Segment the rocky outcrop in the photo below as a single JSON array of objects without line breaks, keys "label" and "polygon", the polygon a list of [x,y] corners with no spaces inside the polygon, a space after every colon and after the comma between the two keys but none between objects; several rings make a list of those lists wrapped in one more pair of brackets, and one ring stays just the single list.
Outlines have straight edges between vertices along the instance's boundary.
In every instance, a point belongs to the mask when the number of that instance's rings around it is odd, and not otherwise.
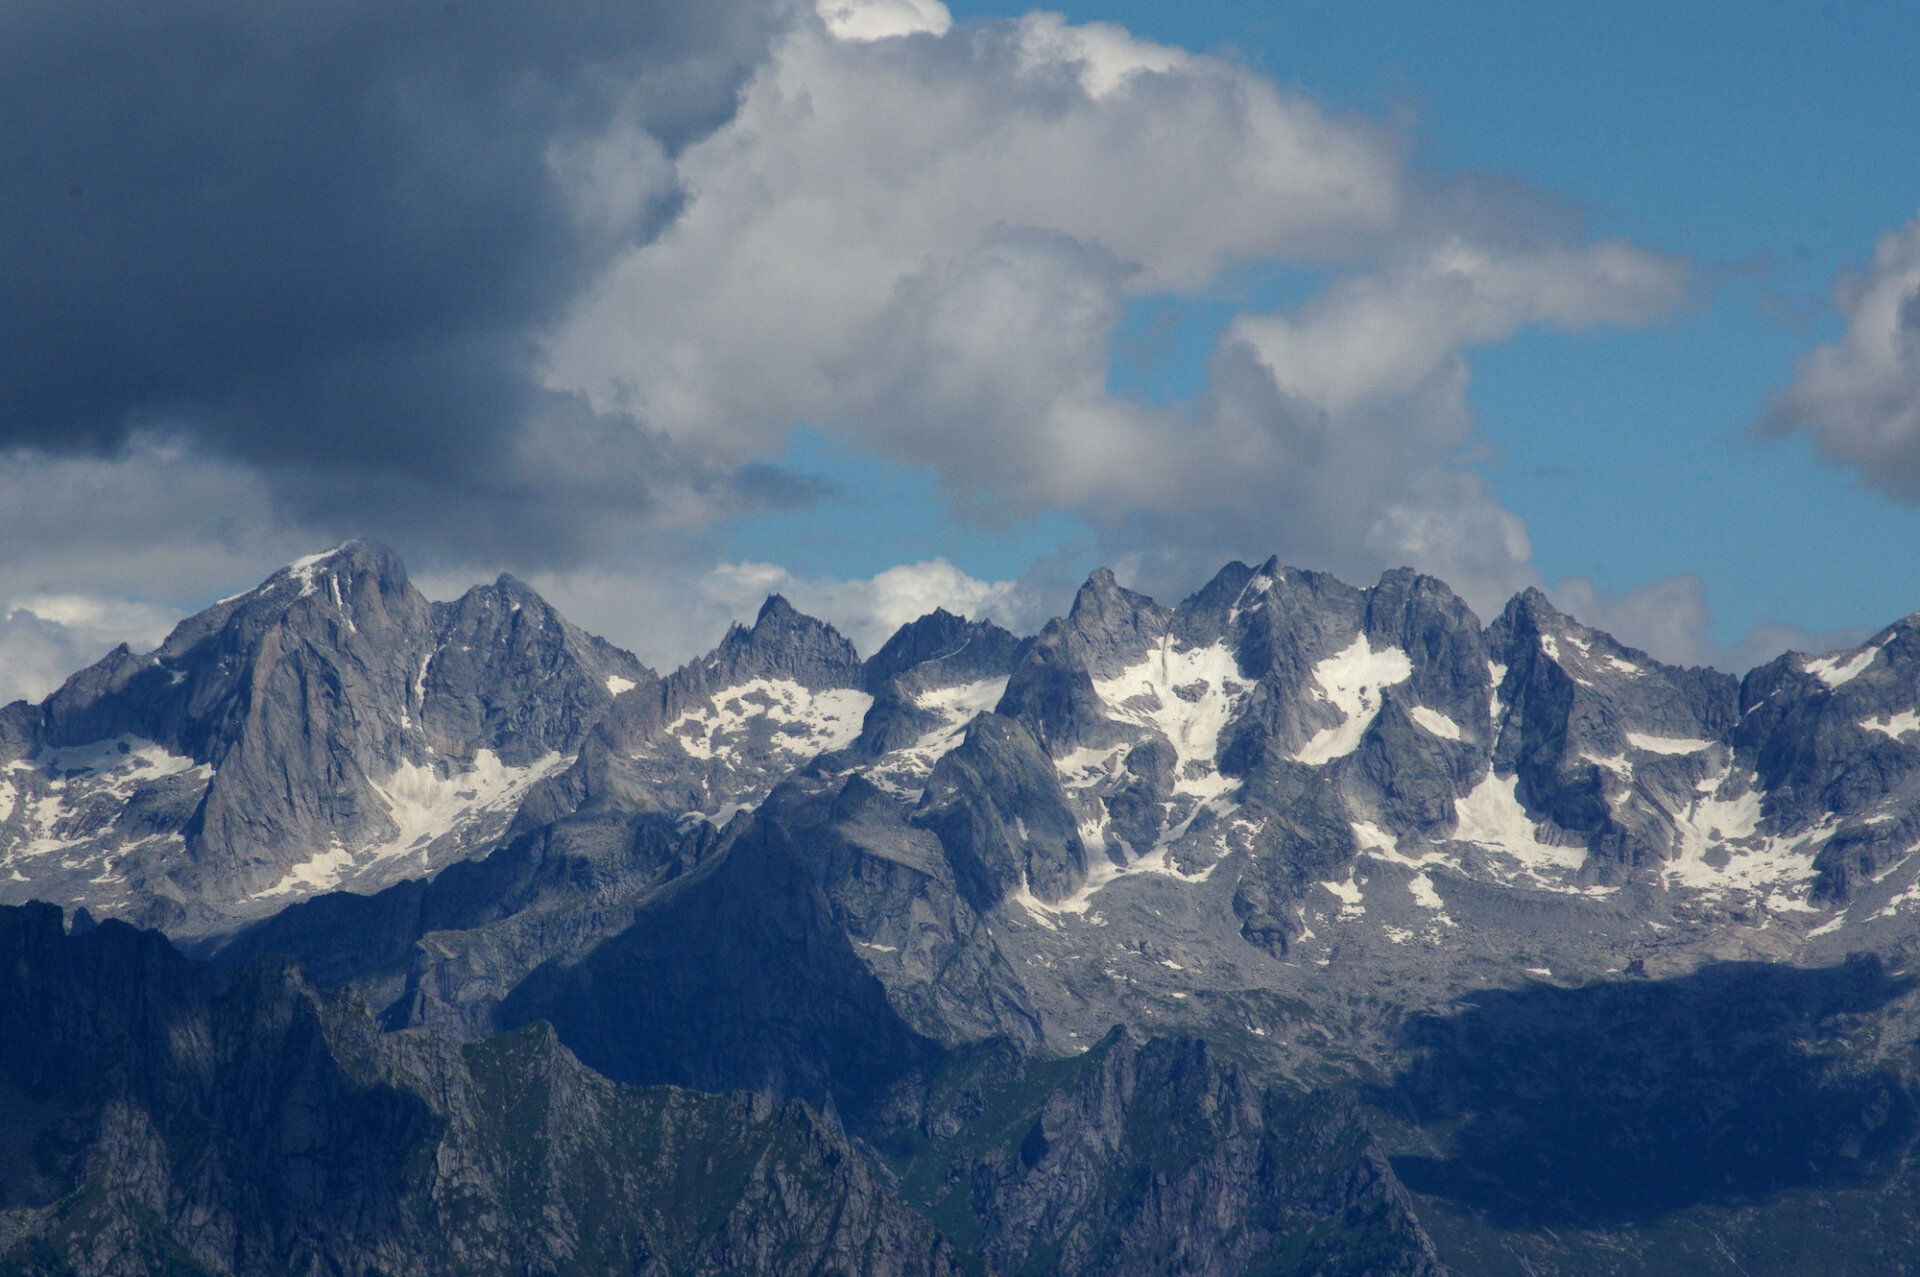
[{"label": "rocky outcrop", "polygon": [[1443,1277],[1444,1271],[1407,1197],[1351,1100],[1328,1092],[1300,1094],[1262,1086],[1197,1040],[1156,1038],[1137,1045],[1118,1029],[1082,1057],[1037,1071],[1025,1089],[1046,1078],[1039,1098],[996,1107],[905,1167],[906,1191],[923,1193],[928,1209],[1002,1274],[1141,1277],[1174,1272],[1214,1277],[1254,1272]]},{"label": "rocky outcrop", "polygon": [[352,998],[323,999],[288,965],[265,963],[219,978],[179,957],[160,936],[111,922],[80,936],[65,936],[56,908],[0,909],[0,1077],[8,1138],[0,1142],[0,1269],[108,1276],[168,1272],[274,1276],[318,1271],[410,1274],[637,1273],[838,1273],[936,1277],[963,1271],[961,1259],[926,1220],[898,1202],[833,1129],[799,1103],[615,1086],[581,1067],[544,1025],[464,1047],[427,1031],[382,1037]]},{"label": "rocky outcrop", "polygon": [[913,821],[937,835],[963,891],[978,910],[990,910],[1009,895],[1030,891],[1043,900],[1058,900],[1072,894],[1087,878],[1088,856],[1054,768],[1037,741],[1021,721],[991,714],[978,716],[967,728],[962,743],[936,762]]},{"label": "rocky outcrop", "polygon": [[1672,814],[1687,807],[1704,785],[1731,799],[1749,783],[1731,774],[1732,732],[1738,713],[1736,680],[1715,670],[1669,666],[1560,614],[1535,589],[1515,598],[1489,632],[1489,643],[1505,671],[1498,690],[1502,711],[1495,769],[1517,776],[1519,800],[1566,833],[1577,836],[1589,851],[1588,875],[1599,882],[1619,882],[1638,866],[1665,864],[1683,850]]},{"label": "rocky outcrop", "polygon": [[552,960],[533,973],[499,1006],[498,1025],[548,1019],[585,1061],[614,1078],[716,1089],[747,1088],[832,1106],[868,1127],[909,1101],[902,1098],[956,1046],[1003,1039],[1029,1051],[1038,1040],[1038,1024],[981,916],[968,905],[936,840],[907,823],[897,803],[857,776],[837,789],[797,782],[781,789],[703,865],[641,905],[628,927],[580,954]]},{"label": "rocky outcrop", "polygon": [[223,929],[336,885],[367,889],[468,856],[499,835],[524,788],[574,752],[620,688],[652,677],[631,655],[580,632],[511,577],[472,591],[454,604],[432,605],[412,586],[394,553],[363,541],[283,568],[259,587],[187,619],[152,653],[137,656],[123,647],[70,679],[40,707],[10,710],[35,751],[7,777],[14,799],[0,839],[12,876],[0,899],[46,898],[158,923],[183,936]]},{"label": "rocky outcrop", "polygon": [[1859,647],[1818,657],[1789,652],[1748,674],[1739,691],[1740,716],[1736,739],[1764,792],[1766,815],[1781,832],[1811,832],[1817,844],[1818,895],[1842,903],[1908,856],[1920,837],[1920,617],[1917,613],[1887,628]]}]

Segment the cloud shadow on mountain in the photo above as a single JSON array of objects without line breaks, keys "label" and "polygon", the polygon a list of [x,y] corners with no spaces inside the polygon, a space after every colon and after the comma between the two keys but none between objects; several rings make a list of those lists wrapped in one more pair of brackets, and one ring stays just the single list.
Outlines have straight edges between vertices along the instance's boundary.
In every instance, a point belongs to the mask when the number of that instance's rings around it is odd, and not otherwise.
[{"label": "cloud shadow on mountain", "polygon": [[1889,973],[1877,957],[1854,955],[1838,966],[1810,969],[1758,963],[1721,963],[1678,978],[1482,991],[1461,1000],[1453,1014],[1418,1017],[1404,1031],[1415,1060],[1372,1100],[1419,1122],[1446,1154],[1394,1158],[1396,1172],[1414,1191],[1453,1201],[1507,1227],[1582,1227],[1643,1223],[1694,1205],[1756,1202],[1787,1189],[1865,1186],[1887,1175],[1920,1136],[1916,1087],[1892,1065],[1864,1066],[1855,1036],[1868,1019],[1914,991],[1916,980]]}]

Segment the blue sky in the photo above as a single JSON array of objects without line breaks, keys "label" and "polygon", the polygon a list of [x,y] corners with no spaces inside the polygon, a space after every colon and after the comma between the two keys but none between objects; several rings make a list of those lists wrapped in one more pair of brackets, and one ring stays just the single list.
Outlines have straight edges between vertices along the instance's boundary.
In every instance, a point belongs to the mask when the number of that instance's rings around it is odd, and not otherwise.
[{"label": "blue sky", "polygon": [[[1819,462],[1806,439],[1755,439],[1748,431],[1802,354],[1843,327],[1827,297],[1839,272],[1863,266],[1876,238],[1920,209],[1920,120],[1911,55],[1920,47],[1920,9],[1908,4],[1810,3],[1707,4],[1263,3],[1100,1],[1057,5],[1073,22],[1114,21],[1147,38],[1234,58],[1339,112],[1355,112],[1409,131],[1418,164],[1509,177],[1569,201],[1595,233],[1686,256],[1698,270],[1693,298],[1674,315],[1634,330],[1569,333],[1536,328],[1473,352],[1470,401],[1489,452],[1477,464],[1532,535],[1536,565],[1549,580],[1580,574],[1615,592],[1684,572],[1704,578],[1715,638],[1731,643],[1758,621],[1788,622],[1815,631],[1879,624],[1920,606],[1920,513],[1866,490],[1852,472]],[[848,495],[804,513],[738,524],[732,541],[739,554],[786,562],[799,573],[862,574],[883,567],[889,545],[867,533],[877,525],[916,555],[939,551],[976,576],[1011,577],[1041,553],[1072,543],[1077,521],[1063,514],[993,534],[941,517],[929,475],[803,434],[790,457],[797,469],[827,477]],[[1167,402],[1196,393],[1217,335],[1236,312],[1311,295],[1323,272],[1254,268],[1203,295],[1136,298],[1122,322],[1110,384],[1120,393]],[[964,0],[949,6],[957,20],[1020,16],[1022,5]]]}]

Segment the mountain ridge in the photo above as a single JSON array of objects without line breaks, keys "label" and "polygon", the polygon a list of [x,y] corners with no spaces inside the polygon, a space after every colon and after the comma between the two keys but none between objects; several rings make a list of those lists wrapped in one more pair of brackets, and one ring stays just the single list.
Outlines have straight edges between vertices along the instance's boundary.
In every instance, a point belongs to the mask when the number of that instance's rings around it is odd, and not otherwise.
[{"label": "mountain ridge", "polygon": [[[1906,617],[1852,650],[1780,657],[1743,677],[1661,663],[1523,592],[1487,625],[1438,579],[1398,568],[1366,588],[1279,563],[1231,563],[1179,604],[1163,605],[1095,572],[1066,613],[1029,638],[939,610],[908,624],[865,660],[833,627],[774,597],[706,654],[663,676],[582,634],[510,578],[420,610],[383,553],[365,548],[294,565],[179,628],[180,670],[124,652],[75,677],[55,711],[7,707],[11,813],[0,830],[0,901],[63,888],[65,906],[115,913],[114,896],[81,889],[102,871],[73,850],[190,828],[179,811],[218,780],[211,765],[126,735],[48,747],[47,722],[76,737],[114,726],[121,688],[165,685],[139,723],[241,723],[212,713],[252,652],[266,685],[291,661],[317,691],[266,725],[321,724],[281,759],[310,791],[340,797],[310,751],[393,762],[372,797],[392,819],[403,765],[470,788],[453,829],[416,819],[430,863],[385,857],[249,912],[174,905],[175,941],[230,971],[275,953],[299,960],[325,990],[357,987],[381,1028],[480,1042],[545,1021],[587,1066],[623,1084],[742,1088],[830,1113],[871,1161],[909,1179],[937,1162],[978,1189],[966,1201],[929,1189],[917,1201],[1013,1270],[1047,1261],[992,1221],[1022,1218],[1052,1190],[1018,1171],[1028,1128],[995,1127],[977,1162],[952,1159],[1011,1095],[1102,1050],[1119,1024],[1133,1042],[1198,1042],[1240,1089],[1355,1097],[1413,1188],[1409,1218],[1440,1220],[1436,1254],[1555,1253],[1524,1212],[1477,1217],[1473,1114],[1428,1121],[1422,1066],[1448,1038],[1409,1036],[1408,1024],[1471,1024],[1471,999],[1566,989],[1561,1015],[1604,1019],[1640,1002],[1606,993],[1649,981],[1651,1020],[1621,1028],[1649,1070],[1672,1070],[1672,1036],[1718,1032],[1723,1009],[1684,989],[1776,986],[1706,973],[1776,967],[1821,988],[1849,951],[1877,953],[1899,975],[1810,1029],[1835,1062],[1833,1078],[1770,1064],[1850,1130],[1870,1131],[1917,1093],[1890,1046],[1920,1019],[1907,977],[1920,939],[1920,624]],[[1855,1136],[1799,1132],[1778,1146],[1813,1156],[1821,1177],[1782,1181],[1820,1210],[1910,1209],[1831,1159]],[[1121,1266],[1170,1243],[1171,1215],[1088,1216],[1080,1257]],[[1260,1120],[1301,1149],[1361,1146],[1291,1117],[1288,1099]],[[1206,1081],[1192,1097],[1224,1094],[1216,1065],[1174,1052],[1151,1067]],[[331,691],[324,677],[378,634],[395,646]],[[1606,1218],[1576,1223],[1594,1255],[1628,1243]],[[1685,1202],[1742,1237],[1735,1203]],[[1881,1168],[1908,1146],[1861,1136]],[[230,757],[285,737],[235,733]],[[1170,1172],[1105,1145],[1149,1180]],[[283,856],[297,866],[329,851],[304,842]],[[1219,1139],[1258,1145],[1252,1117]],[[1691,1246],[1684,1228],[1643,1247]]]}]

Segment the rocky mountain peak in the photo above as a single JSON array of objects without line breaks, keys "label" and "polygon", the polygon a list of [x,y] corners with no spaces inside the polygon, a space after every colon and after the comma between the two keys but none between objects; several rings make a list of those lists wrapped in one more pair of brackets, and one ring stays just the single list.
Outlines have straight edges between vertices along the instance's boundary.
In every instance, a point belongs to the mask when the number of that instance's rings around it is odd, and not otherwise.
[{"label": "rocky mountain peak", "polygon": [[751,628],[734,623],[713,653],[699,663],[706,685],[714,689],[737,686],[757,678],[790,680],[811,691],[861,687],[863,680],[860,660],[854,645],[829,624],[796,610],[784,597],[774,593],[763,603]]},{"label": "rocky mountain peak", "polygon": [[504,823],[515,794],[574,751],[617,692],[652,676],[635,658],[570,626],[528,587],[508,576],[451,604],[432,604],[414,588],[397,553],[375,542],[353,541],[282,567],[259,585],[182,621],[159,649],[144,656],[123,649],[76,675],[41,706],[9,713],[41,759],[12,782],[33,792],[39,814],[0,833],[15,855],[59,853],[63,870],[37,882],[40,892],[189,931],[272,908],[350,879],[437,868],[492,823]]},{"label": "rocky mountain peak", "polygon": [[1816,895],[1847,904],[1875,885],[1920,842],[1920,618],[1909,616],[1855,647],[1819,655],[1790,652],[1749,673],[1740,686],[1736,744],[1752,761],[1765,795],[1767,816],[1783,834],[1797,834],[1818,845]]},{"label": "rocky mountain peak", "polygon": [[1019,640],[1008,631],[988,621],[972,621],[937,607],[934,611],[899,628],[865,664],[867,689],[877,695],[890,680],[909,674],[915,691],[1008,675],[1019,649]]},{"label": "rocky mountain peak", "polygon": [[1189,646],[1217,642],[1227,631],[1237,611],[1245,600],[1260,571],[1234,560],[1221,569],[1207,584],[1183,601],[1176,610],[1173,625],[1176,636]]},{"label": "rocky mountain peak", "polygon": [[434,604],[434,645],[421,661],[411,694],[435,752],[467,758],[488,749],[509,766],[524,767],[574,751],[617,694],[658,677],[633,655],[572,625],[527,585],[506,574],[491,585],[474,587],[451,604]]},{"label": "rocky mountain peak", "polygon": [[1147,596],[1120,586],[1110,569],[1097,568],[1079,590],[1061,628],[1066,639],[1096,677],[1109,677],[1141,658],[1149,646],[1166,634],[1170,612]]}]

